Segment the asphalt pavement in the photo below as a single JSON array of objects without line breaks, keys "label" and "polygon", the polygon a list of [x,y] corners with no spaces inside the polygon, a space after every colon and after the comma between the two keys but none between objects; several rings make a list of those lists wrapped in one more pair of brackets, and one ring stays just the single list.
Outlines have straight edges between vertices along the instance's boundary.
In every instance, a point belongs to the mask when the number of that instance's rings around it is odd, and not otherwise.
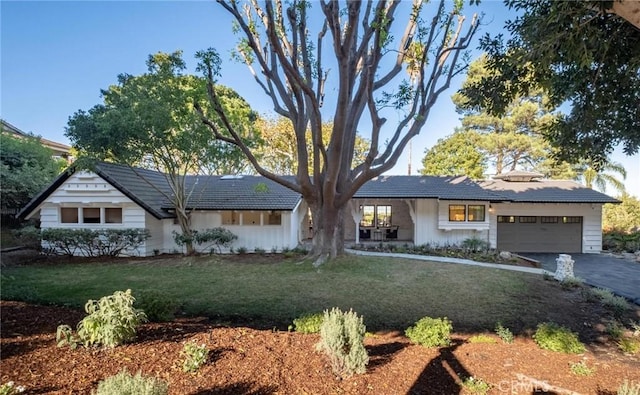
[{"label": "asphalt pavement", "polygon": [[[588,284],[592,286],[609,289],[615,294],[626,298],[632,301],[636,304],[640,305],[640,262],[635,262],[631,260],[617,257],[609,254],[604,253],[602,254],[570,254],[574,262],[574,275],[582,279]],[[551,272],[556,272],[556,260],[560,254],[540,253],[523,253],[518,255],[530,258],[540,262],[544,270]]]}]

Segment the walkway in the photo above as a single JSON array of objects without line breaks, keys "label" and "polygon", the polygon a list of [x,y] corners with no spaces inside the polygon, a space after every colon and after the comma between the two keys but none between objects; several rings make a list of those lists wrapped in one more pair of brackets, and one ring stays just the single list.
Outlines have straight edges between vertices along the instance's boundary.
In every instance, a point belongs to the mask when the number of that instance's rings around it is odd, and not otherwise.
[{"label": "walkway", "polygon": [[[640,264],[618,258],[605,254],[571,254],[574,262],[574,275],[584,280],[586,284],[597,287],[609,289],[614,293],[624,297],[640,305]],[[558,254],[527,253],[521,255],[541,262],[542,268],[531,268],[502,264],[483,263],[465,259],[397,253],[385,253],[347,249],[347,252],[355,255],[392,257],[445,263],[462,264],[537,274],[548,272],[555,273]]]}]

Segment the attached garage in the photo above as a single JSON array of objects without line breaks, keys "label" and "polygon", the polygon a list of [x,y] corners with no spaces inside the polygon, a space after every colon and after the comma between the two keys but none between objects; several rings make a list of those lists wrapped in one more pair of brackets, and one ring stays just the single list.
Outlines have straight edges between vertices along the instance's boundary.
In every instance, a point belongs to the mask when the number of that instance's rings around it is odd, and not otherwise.
[{"label": "attached garage", "polygon": [[497,246],[499,250],[515,252],[537,252],[560,253],[578,253],[582,252],[583,217],[577,216],[529,216],[499,215],[497,219]]},{"label": "attached garage", "polygon": [[514,171],[509,173],[496,176],[481,183],[484,188],[501,196],[504,200],[492,202],[489,212],[491,224],[489,236],[490,245],[500,250],[513,252],[574,253],[599,253],[602,248],[602,205],[608,203],[619,203],[619,201],[599,192],[572,181],[542,179],[542,174],[519,171]]}]

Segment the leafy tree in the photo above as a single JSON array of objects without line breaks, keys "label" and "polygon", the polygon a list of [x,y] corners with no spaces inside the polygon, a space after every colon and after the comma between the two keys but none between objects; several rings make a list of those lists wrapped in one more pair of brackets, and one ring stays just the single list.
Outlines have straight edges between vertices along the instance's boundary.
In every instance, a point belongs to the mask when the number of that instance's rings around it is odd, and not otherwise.
[{"label": "leafy tree", "polygon": [[620,180],[610,173],[616,173],[622,176],[623,180],[626,179],[627,174],[626,170],[622,164],[608,161],[598,167],[593,165],[587,161],[583,161],[579,166],[580,180],[589,188],[593,188],[595,187],[602,192],[606,192],[607,185],[613,186],[619,193],[623,194],[625,190],[624,182]]},{"label": "leafy tree", "polygon": [[[637,152],[640,145],[640,50],[640,29],[620,17],[608,13],[606,9],[611,6],[612,1],[505,0],[506,6],[522,13],[519,17],[506,23],[506,27],[512,36],[506,41],[502,34],[495,37],[485,36],[481,41],[481,46],[489,55],[488,65],[496,72],[464,88],[463,92],[471,105],[487,108],[493,114],[503,114],[516,97],[530,94],[531,90],[541,88],[548,94],[552,108],[569,105],[571,111],[545,127],[545,136],[559,150],[558,155],[565,160],[574,161],[585,158],[597,167],[603,164],[616,145],[623,144],[625,153],[631,155]],[[619,9],[632,3],[627,0],[619,4],[613,2]]]},{"label": "leafy tree", "polygon": [[[476,17],[467,24],[461,13],[461,0],[452,4],[443,0],[433,6],[426,7],[418,0],[411,5],[399,1],[383,2],[311,2],[302,0],[251,2],[242,8],[237,2],[220,0],[219,4],[233,17],[235,29],[241,37],[236,55],[249,69],[259,86],[272,101],[276,113],[290,120],[295,134],[297,172],[294,180],[279,176],[260,164],[259,160],[234,129],[223,121],[223,127],[209,121],[204,113],[203,119],[219,139],[240,147],[259,174],[301,193],[312,212],[314,223],[313,253],[319,263],[344,251],[344,225],[351,197],[366,182],[392,168],[411,139],[422,130],[439,95],[449,87],[452,78],[464,71],[466,64],[465,52],[478,27]],[[220,59],[214,49],[199,53],[200,67],[210,84],[209,92],[217,114],[224,120],[226,116],[213,89],[219,76]],[[354,160],[357,131],[367,130],[370,143],[365,160],[359,163]],[[323,140],[322,128],[328,118],[333,122],[328,142]],[[408,59],[413,61],[411,81],[404,80]],[[399,118],[388,130],[383,129],[388,116]],[[325,89],[330,86],[332,102],[325,101]],[[407,51],[415,45],[420,51]],[[406,20],[404,28],[396,26]]]},{"label": "leafy tree", "polygon": [[619,204],[605,204],[603,207],[603,231],[618,231],[627,233],[640,230],[640,200],[635,196],[624,193],[618,198],[622,202]]},{"label": "leafy tree", "polygon": [[478,132],[480,137],[474,141],[487,159],[493,164],[496,174],[519,169],[539,171],[542,164],[550,165],[546,160],[552,155],[552,147],[543,140],[542,132],[546,126],[555,122],[557,115],[551,113],[548,109],[548,98],[541,90],[531,91],[528,96],[517,95],[506,106],[503,114],[497,115],[493,114],[483,105],[476,105],[464,92],[467,87],[476,85],[485,78],[497,74],[488,66],[487,57],[483,55],[471,64],[462,91],[454,94],[452,98],[456,106],[457,111],[463,115],[462,123],[463,129]]},{"label": "leafy tree", "polygon": [[2,187],[1,200],[1,208],[5,213],[18,210],[27,204],[32,198],[52,181],[66,165],[65,160],[57,160],[52,157],[53,153],[50,149],[42,145],[38,137],[30,136],[23,138],[16,137],[2,130],[0,146],[0,183]]},{"label": "leafy tree", "polygon": [[[198,198],[193,194],[195,185],[187,185],[187,174],[219,173],[236,173],[245,168],[247,163],[240,150],[216,140],[207,127],[202,124],[200,117],[194,110],[194,103],[198,103],[201,110],[214,122],[221,122],[209,106],[206,83],[204,78],[183,74],[186,66],[179,51],[170,54],[160,53],[149,56],[147,62],[148,71],[140,76],[118,75],[118,84],[101,91],[105,103],[96,105],[87,112],[80,110],[69,119],[66,135],[85,157],[140,166],[163,172],[166,178],[168,190],[160,190],[174,205],[181,230],[187,239],[191,241],[190,214],[189,203]],[[222,86],[216,86],[215,91],[225,115],[225,121],[235,129],[244,145],[252,148],[258,141],[252,123],[257,117],[247,103],[232,89]],[[189,241],[186,245],[188,254],[193,252],[193,245]]]},{"label": "leafy tree", "polygon": [[419,172],[424,175],[465,175],[473,179],[481,179],[486,171],[486,159],[479,147],[482,136],[473,131],[458,130],[453,134],[443,139],[439,139],[436,145],[425,151],[425,156],[422,161],[423,169]]},{"label": "leafy tree", "polygon": [[[296,151],[296,143],[295,134],[290,121],[284,117],[280,117],[275,119],[262,119],[258,120],[257,127],[260,131],[263,144],[256,152],[256,156],[260,158],[260,164],[273,173],[283,175],[292,174],[296,174],[298,165]],[[359,163],[365,160],[369,148],[370,142],[357,134],[354,149],[354,162]],[[322,125],[322,136],[324,144],[328,143],[333,127],[332,123],[326,123]],[[307,130],[307,150],[312,151],[311,140],[311,132]],[[313,158],[310,158],[309,166],[309,171],[313,171]]]}]

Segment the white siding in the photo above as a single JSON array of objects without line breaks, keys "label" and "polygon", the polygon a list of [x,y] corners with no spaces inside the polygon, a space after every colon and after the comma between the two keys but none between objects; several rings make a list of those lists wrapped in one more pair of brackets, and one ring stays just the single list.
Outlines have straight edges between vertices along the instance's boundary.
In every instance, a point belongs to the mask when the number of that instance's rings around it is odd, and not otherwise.
[{"label": "white siding", "polygon": [[[53,228],[66,228],[75,229],[79,228],[100,229],[145,228],[147,217],[146,211],[100,177],[93,173],[87,172],[78,172],[73,175],[47,197],[39,207],[31,214],[36,215],[39,208],[42,229]],[[73,208],[109,207],[122,209],[122,223],[118,224],[110,223],[61,223],[60,211],[62,207]],[[149,255],[144,245],[137,250],[128,253],[136,255]]]},{"label": "white siding", "polygon": [[475,202],[466,202],[438,201],[434,199],[418,199],[416,202],[416,226],[414,243],[417,245],[423,244],[440,245],[460,245],[465,239],[472,238],[479,238],[488,241],[489,233],[489,222],[487,217],[486,223],[449,223],[448,218],[448,210],[449,204],[482,204]]},{"label": "white siding", "polygon": [[163,221],[156,218],[147,212],[146,211],[145,216],[146,227],[150,233],[150,237],[145,243],[145,255],[149,256],[155,254],[156,249],[158,253],[167,252],[164,248]]},{"label": "white siding", "polygon": [[584,204],[570,203],[493,203],[491,213],[491,224],[490,241],[493,248],[497,245],[497,215],[532,216],[579,216],[583,218],[582,242],[582,253],[597,253],[601,252],[602,246],[602,231],[601,227],[602,219],[602,204],[582,203]]}]

